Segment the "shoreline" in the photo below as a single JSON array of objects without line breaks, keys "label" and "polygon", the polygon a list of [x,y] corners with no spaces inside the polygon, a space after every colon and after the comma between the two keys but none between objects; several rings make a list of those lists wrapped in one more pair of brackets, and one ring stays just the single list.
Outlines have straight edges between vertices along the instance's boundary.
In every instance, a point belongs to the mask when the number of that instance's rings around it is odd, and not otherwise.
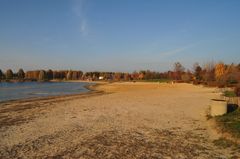
[{"label": "shoreline", "polygon": [[[70,82],[77,83],[90,83],[83,86],[83,87],[87,89],[89,91],[85,92],[75,93],[71,94],[47,96],[34,97],[15,99],[10,100],[0,101],[0,105],[3,104],[11,104],[12,102],[15,103],[31,102],[33,101],[52,100],[60,98],[78,97],[79,96],[89,95],[97,93],[101,93],[103,94],[107,92],[103,90],[98,90],[97,87],[102,86],[108,84],[115,84],[113,83],[121,84],[146,85],[154,85],[158,86],[162,84],[164,84],[173,85],[166,82],[160,83],[155,82],[137,81],[136,82],[130,81],[120,81],[116,82],[98,81],[88,81],[80,80],[62,81],[56,81],[52,80],[54,81],[47,81],[50,82],[58,82],[63,83],[67,82],[72,83]],[[179,84],[185,84],[194,86],[199,87],[212,88],[216,88],[214,87],[206,87],[203,85],[195,85],[188,83],[176,83]],[[39,81],[35,81],[33,82],[37,82]],[[175,83],[174,85],[176,85]]]},{"label": "shoreline", "polygon": [[[37,101],[48,100],[52,100],[56,99],[56,100],[60,98],[72,98],[70,97],[74,98],[75,97],[89,95],[105,93],[102,91],[96,90],[96,86],[97,88],[100,84],[101,85],[105,83],[101,83],[87,82],[92,84],[87,84],[82,87],[86,88],[88,90],[87,92],[83,92],[70,94],[56,95],[50,96],[52,95],[48,96],[33,97],[18,99],[14,99],[10,100],[0,101],[0,105],[2,104],[6,105],[5,104],[17,103],[30,102]],[[80,82],[82,81],[77,81]]]},{"label": "shoreline", "polygon": [[[101,85],[113,83],[127,83],[150,84],[156,84],[156,82],[149,82],[141,81],[135,82],[129,81],[117,82],[99,81],[92,81],[77,80],[61,81],[53,80],[49,81],[46,82],[48,82],[59,83],[57,82],[64,83],[90,83],[82,86],[88,90],[88,92],[83,92],[70,94],[60,95],[47,96],[31,97],[15,99],[0,101],[0,104],[4,104],[14,102],[22,103],[23,102],[28,102],[40,100],[47,100],[60,98],[67,97],[72,97],[82,95],[96,93],[100,91],[96,89],[96,88]],[[15,82],[9,82],[12,83],[18,83],[19,81]],[[41,82],[39,81],[30,81],[33,82]],[[8,83],[7,81],[6,83]]]}]

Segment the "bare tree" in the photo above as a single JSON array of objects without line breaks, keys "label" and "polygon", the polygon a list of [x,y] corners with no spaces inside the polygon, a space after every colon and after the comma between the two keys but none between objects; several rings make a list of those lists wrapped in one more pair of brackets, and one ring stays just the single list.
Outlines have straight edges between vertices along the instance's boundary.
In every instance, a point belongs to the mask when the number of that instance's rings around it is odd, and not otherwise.
[{"label": "bare tree", "polygon": [[206,82],[209,81],[214,81],[215,79],[215,70],[214,72],[215,68],[215,65],[213,61],[206,63],[204,67],[203,73],[204,73],[203,77]]},{"label": "bare tree", "polygon": [[177,72],[184,72],[185,69],[180,62],[176,62],[175,64],[174,62],[174,71]]},{"label": "bare tree", "polygon": [[184,71],[185,69],[181,63],[180,62],[176,62],[175,64],[174,62],[174,71],[175,75],[173,76],[175,76],[175,80],[180,80],[181,79],[181,75]]},{"label": "bare tree", "polygon": [[198,81],[202,80],[202,70],[201,66],[197,63],[196,62],[193,66],[194,71],[194,75],[197,81],[198,79]]}]

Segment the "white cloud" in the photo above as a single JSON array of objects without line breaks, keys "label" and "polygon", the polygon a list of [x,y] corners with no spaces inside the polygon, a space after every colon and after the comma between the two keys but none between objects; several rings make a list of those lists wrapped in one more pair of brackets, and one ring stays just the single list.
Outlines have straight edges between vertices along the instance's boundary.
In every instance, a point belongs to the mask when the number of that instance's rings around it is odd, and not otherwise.
[{"label": "white cloud", "polygon": [[179,48],[172,50],[160,53],[161,56],[171,56],[179,53],[187,49],[187,47],[181,47],[183,48]]},{"label": "white cloud", "polygon": [[171,56],[181,53],[186,50],[195,46],[199,44],[200,43],[194,43],[196,44],[192,44],[182,47],[178,48],[164,52],[162,52],[159,54],[163,57],[167,56]]},{"label": "white cloud", "polygon": [[79,28],[80,28],[79,31],[80,31],[83,36],[84,34],[84,36],[88,34],[88,28],[86,16],[83,14],[85,14],[84,10],[84,6],[85,2],[84,0],[75,0],[73,6],[72,11],[73,9],[74,14],[78,17],[80,25]]},{"label": "white cloud", "polygon": [[88,30],[87,25],[85,20],[82,20],[80,24],[80,31],[82,34],[83,35],[87,35],[88,34]]}]

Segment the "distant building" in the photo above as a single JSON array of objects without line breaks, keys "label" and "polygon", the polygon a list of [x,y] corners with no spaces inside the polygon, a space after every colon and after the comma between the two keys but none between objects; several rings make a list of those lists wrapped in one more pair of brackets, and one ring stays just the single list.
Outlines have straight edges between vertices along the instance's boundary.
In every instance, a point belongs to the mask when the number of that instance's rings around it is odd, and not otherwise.
[{"label": "distant building", "polygon": [[105,78],[103,76],[99,76],[99,80],[103,80]]}]

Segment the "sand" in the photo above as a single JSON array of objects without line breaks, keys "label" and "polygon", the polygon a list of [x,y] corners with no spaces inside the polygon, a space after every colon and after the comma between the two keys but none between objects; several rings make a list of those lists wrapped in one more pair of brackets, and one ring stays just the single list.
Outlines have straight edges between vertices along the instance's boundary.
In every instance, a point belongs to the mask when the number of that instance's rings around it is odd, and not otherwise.
[{"label": "sand", "polygon": [[15,101],[0,104],[0,158],[90,158],[179,158],[227,158],[240,156],[240,150],[229,148],[221,148],[213,144],[213,140],[218,138],[214,131],[209,125],[206,115],[211,99],[218,95],[213,88],[205,88],[201,86],[194,86],[190,84],[170,84],[148,83],[139,82],[135,83],[126,82],[124,83],[114,83],[98,85],[93,92],[87,94],[40,99]]}]

